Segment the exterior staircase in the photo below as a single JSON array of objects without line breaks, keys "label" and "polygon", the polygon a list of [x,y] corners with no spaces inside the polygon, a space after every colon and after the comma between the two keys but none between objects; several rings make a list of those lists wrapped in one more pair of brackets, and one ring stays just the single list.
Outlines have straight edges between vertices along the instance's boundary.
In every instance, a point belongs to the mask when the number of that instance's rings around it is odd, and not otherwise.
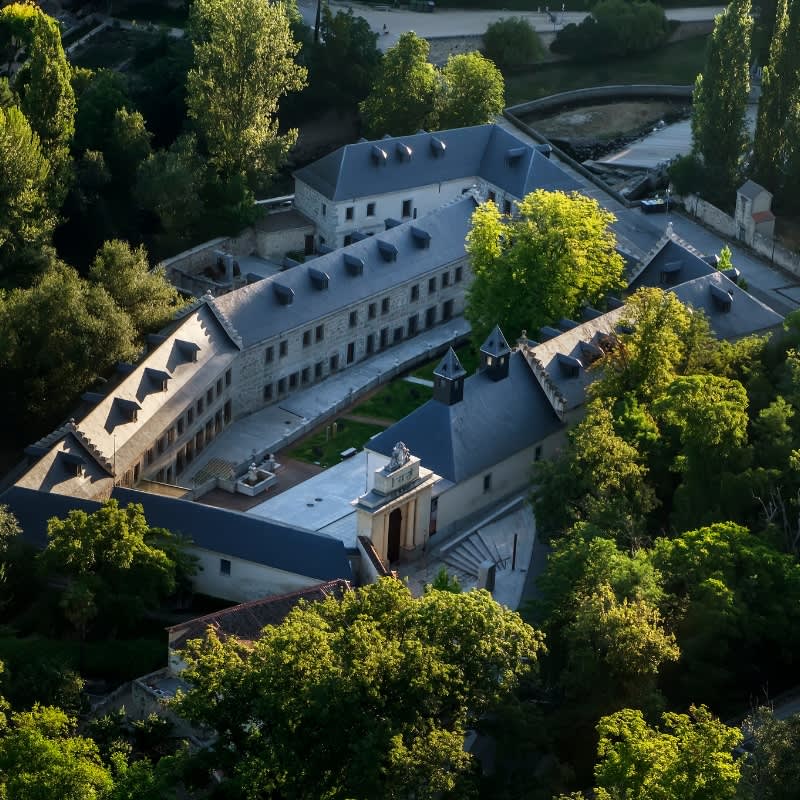
[{"label": "exterior staircase", "polygon": [[482,536],[479,530],[474,530],[443,548],[441,554],[444,562],[450,569],[454,575],[460,579],[469,578],[473,580],[478,577],[480,565],[488,560],[496,564],[498,570],[507,568],[508,559],[502,559],[495,545],[486,542]]}]

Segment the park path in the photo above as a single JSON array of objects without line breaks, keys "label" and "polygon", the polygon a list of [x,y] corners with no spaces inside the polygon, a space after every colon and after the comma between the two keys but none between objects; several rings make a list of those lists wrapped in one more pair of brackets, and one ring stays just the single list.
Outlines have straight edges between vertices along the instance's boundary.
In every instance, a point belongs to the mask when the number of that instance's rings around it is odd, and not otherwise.
[{"label": "park path", "polygon": [[345,414],[340,418],[350,421],[365,424],[387,427],[395,424],[396,420],[373,416],[357,414]]}]

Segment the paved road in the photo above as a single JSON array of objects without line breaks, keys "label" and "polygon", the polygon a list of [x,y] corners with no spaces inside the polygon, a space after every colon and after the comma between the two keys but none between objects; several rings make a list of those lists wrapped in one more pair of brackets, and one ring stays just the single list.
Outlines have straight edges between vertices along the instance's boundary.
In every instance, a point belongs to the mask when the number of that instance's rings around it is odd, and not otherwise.
[{"label": "paved road", "polygon": [[[472,10],[438,9],[432,14],[391,8],[388,2],[382,11],[371,6],[335,1],[330,3],[333,10],[352,8],[355,14],[365,18],[375,32],[381,33],[379,45],[383,51],[396,44],[401,34],[411,29],[424,38],[454,36],[469,36],[483,34],[490,23],[509,16],[518,16],[527,19],[537,31],[550,32],[570,23],[579,23],[588,12],[561,12],[559,3],[555,2],[550,6],[556,18],[556,23],[544,11],[548,4],[542,3],[540,12],[525,12],[502,10]],[[694,8],[670,9],[666,12],[669,19],[677,21],[705,21],[713,19],[725,6],[709,6]],[[316,0],[299,0],[299,8],[307,24],[313,26],[316,10]]]}]

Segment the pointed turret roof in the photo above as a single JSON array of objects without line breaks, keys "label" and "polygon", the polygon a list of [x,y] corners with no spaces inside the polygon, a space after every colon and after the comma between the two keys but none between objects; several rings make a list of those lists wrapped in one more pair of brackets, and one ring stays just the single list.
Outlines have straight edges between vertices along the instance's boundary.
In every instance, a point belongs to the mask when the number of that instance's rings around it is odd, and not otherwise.
[{"label": "pointed turret roof", "polygon": [[510,353],[510,348],[500,328],[497,324],[481,346],[480,351],[488,355],[495,357]]},{"label": "pointed turret roof", "polygon": [[454,380],[458,378],[465,377],[467,374],[451,346],[434,371],[434,375],[450,380]]}]

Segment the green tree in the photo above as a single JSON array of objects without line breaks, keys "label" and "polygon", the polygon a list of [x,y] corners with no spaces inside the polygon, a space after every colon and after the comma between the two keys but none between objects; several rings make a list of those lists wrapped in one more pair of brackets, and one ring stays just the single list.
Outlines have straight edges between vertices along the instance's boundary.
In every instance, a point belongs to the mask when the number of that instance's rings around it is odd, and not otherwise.
[{"label": "green tree", "polygon": [[504,80],[502,74],[494,63],[477,52],[458,55],[451,55],[441,71],[441,87],[437,104],[439,108],[439,127],[444,129],[470,126],[486,123],[493,120],[502,110],[505,104],[504,97]]},{"label": "green tree", "polygon": [[48,544],[41,556],[42,565],[49,575],[58,575],[68,579],[71,591],[81,602],[80,621],[85,619],[84,609],[91,604],[102,613],[104,620],[113,627],[122,627],[138,620],[148,610],[156,608],[175,588],[178,580],[193,570],[192,560],[182,551],[181,541],[165,530],[148,527],[141,504],[130,504],[123,510],[115,500],[109,500],[92,515],[80,510],[70,511],[66,519],[53,518],[48,523]]},{"label": "green tree", "polygon": [[532,26],[526,19],[518,17],[502,18],[489,25],[483,37],[484,54],[501,68],[518,67],[530,64],[541,59],[545,52],[538,35]]},{"label": "green tree", "polygon": [[112,135],[112,130],[117,110],[133,107],[127,83],[123,74],[109,69],[100,69],[94,72],[87,70],[77,70],[73,77],[73,85],[77,99],[77,110],[75,121],[74,149],[76,153],[92,150],[104,152]]},{"label": "green tree", "polygon": [[0,47],[8,51],[16,41],[24,45],[27,57],[14,78],[13,86],[20,99],[20,107],[39,139],[51,165],[49,189],[49,196],[52,208],[57,209],[63,200],[69,179],[69,148],[74,134],[75,98],[71,83],[71,69],[62,46],[60,29],[56,21],[33,4],[13,3],[0,10]]},{"label": "green tree", "polygon": [[410,31],[402,34],[397,44],[386,52],[379,68],[368,97],[359,105],[369,136],[378,137],[387,133],[395,136],[413,133],[420,129],[436,128],[435,100],[438,87],[436,70],[428,61],[429,43]]},{"label": "green tree", "polygon": [[696,79],[693,94],[692,117],[693,150],[701,154],[705,167],[707,186],[706,195],[715,200],[730,203],[741,176],[741,168],[748,144],[745,115],[750,89],[749,69],[750,65],[752,20],[750,0],[735,0],[716,19],[713,33],[709,41],[704,70]]},{"label": "green tree", "polygon": [[166,280],[163,269],[151,270],[146,250],[142,247],[134,249],[126,242],[116,240],[105,243],[98,252],[89,273],[90,279],[105,289],[118,305],[129,317],[140,340],[146,333],[157,331],[169,322],[184,303],[176,289]]},{"label": "green tree", "polygon": [[42,800],[56,797],[60,800],[102,800],[113,787],[112,776],[102,763],[97,746],[91,740],[75,735],[76,723],[59,709],[36,705],[32,710],[11,714],[7,724],[0,732],[0,796],[16,800]]},{"label": "green tree", "polygon": [[0,401],[7,415],[15,421],[14,435],[29,437],[43,427],[53,425],[97,377],[118,361],[131,359],[136,355],[135,334],[131,321],[103,288],[84,280],[71,268],[58,263],[50,267],[30,289],[16,289],[0,297],[0,368],[4,376],[0,389]]},{"label": "green tree", "polygon": [[463,751],[463,730],[506,698],[521,676],[529,673],[542,647],[540,635],[483,591],[455,593],[433,590],[414,600],[406,586],[390,578],[344,596],[294,610],[282,625],[267,628],[251,649],[231,639],[221,643],[211,630],[205,642],[192,642],[184,655],[189,666],[185,676],[192,687],[177,705],[182,715],[215,728],[227,745],[213,754],[240,796],[328,797],[457,798],[469,796],[471,757]]},{"label": "green tree", "polygon": [[791,122],[795,105],[800,101],[800,54],[796,45],[800,38],[800,4],[786,0],[778,0],[777,4],[774,30],[770,48],[768,64],[763,69],[759,104],[753,151],[753,166],[756,179],[776,195],[780,195],[784,182],[786,164],[791,158],[797,144],[788,138],[792,132]]},{"label": "green tree", "polygon": [[139,165],[150,155],[150,134],[146,129],[143,116],[138,111],[130,112],[124,107],[115,112],[108,140],[104,152],[113,179],[119,188],[124,188],[126,195],[131,192]]},{"label": "green tree", "polygon": [[785,719],[778,719],[770,709],[762,708],[750,716],[743,727],[747,736],[752,737],[753,753],[743,762],[740,792],[742,800],[793,800],[800,782],[800,763],[796,757],[800,744],[800,715],[795,714]]},{"label": "green tree", "polygon": [[5,109],[0,108],[0,272],[7,281],[10,274],[23,267],[30,252],[40,248],[48,242],[56,222],[46,193],[50,178],[50,164],[40,145],[39,137],[33,132],[25,117],[16,106]]},{"label": "green tree", "polygon": [[467,237],[467,247],[475,276],[467,295],[467,314],[477,341],[487,334],[496,323],[506,331],[535,330],[563,317],[575,316],[583,304],[596,304],[612,289],[623,287],[623,260],[615,250],[615,236],[609,226],[616,219],[594,200],[580,194],[535,190],[519,203],[517,217],[505,219],[492,201],[482,205],[473,213],[472,228]]},{"label": "green tree", "polygon": [[296,129],[278,134],[277,112],[280,98],[290,92],[301,90],[305,84],[306,70],[296,64],[293,58],[300,49],[292,36],[287,6],[283,3],[265,3],[260,0],[196,0],[191,6],[189,28],[194,48],[194,64],[187,78],[187,108],[208,150],[212,164],[223,177],[246,176],[253,188],[264,185],[280,165],[297,137]]},{"label": "green tree", "polygon": [[671,800],[734,800],[740,776],[740,767],[731,750],[743,739],[741,732],[718,721],[704,706],[690,708],[690,715],[663,713],[662,729],[650,727],[639,710],[625,709],[602,719],[599,724],[598,762],[595,771],[596,788],[595,795],[599,800]]}]

